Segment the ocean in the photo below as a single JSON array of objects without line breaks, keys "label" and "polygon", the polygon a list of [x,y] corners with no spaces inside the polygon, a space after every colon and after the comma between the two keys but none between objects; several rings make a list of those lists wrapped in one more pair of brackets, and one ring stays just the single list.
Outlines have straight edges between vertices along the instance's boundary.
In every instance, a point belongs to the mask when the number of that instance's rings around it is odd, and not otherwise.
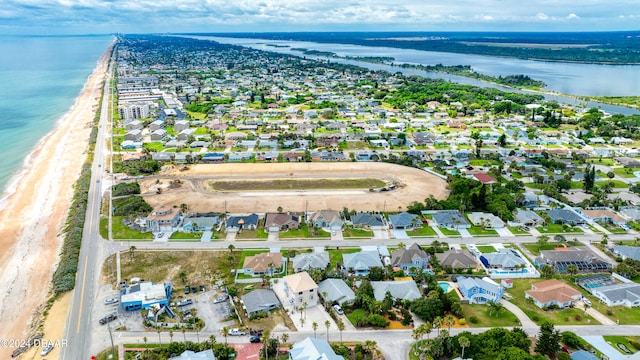
[{"label": "ocean", "polygon": [[86,81],[96,66],[99,58],[115,37],[109,35],[91,36],[61,36],[57,37],[0,35],[0,194],[0,209],[3,205],[4,200],[14,189],[22,174],[29,166],[28,157],[37,147],[39,143],[54,127],[57,121],[70,110]]}]

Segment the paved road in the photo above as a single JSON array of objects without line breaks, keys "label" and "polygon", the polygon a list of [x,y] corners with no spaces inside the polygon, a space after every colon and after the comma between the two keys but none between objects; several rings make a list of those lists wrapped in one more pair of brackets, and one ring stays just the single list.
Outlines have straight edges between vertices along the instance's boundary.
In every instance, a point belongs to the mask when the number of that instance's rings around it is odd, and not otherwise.
[{"label": "paved road", "polygon": [[92,173],[88,197],[88,204],[76,279],[76,283],[69,315],[67,320],[65,334],[68,344],[62,351],[61,359],[90,359],[91,332],[91,326],[99,320],[93,312],[99,281],[100,271],[108,244],[100,240],[99,230],[100,208],[102,193],[102,185],[104,172],[103,165],[105,161],[105,131],[110,113],[110,83],[114,62],[112,57],[105,82],[100,122],[93,164],[91,169]]}]

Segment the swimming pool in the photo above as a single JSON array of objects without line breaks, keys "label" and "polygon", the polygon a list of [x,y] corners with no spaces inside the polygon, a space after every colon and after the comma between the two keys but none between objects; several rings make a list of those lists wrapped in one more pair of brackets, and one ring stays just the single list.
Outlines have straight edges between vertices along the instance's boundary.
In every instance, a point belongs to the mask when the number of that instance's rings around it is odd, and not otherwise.
[{"label": "swimming pool", "polygon": [[449,291],[450,285],[448,282],[438,282],[438,284],[442,289],[445,293]]},{"label": "swimming pool", "polygon": [[521,269],[523,270],[516,271],[512,271],[496,270],[491,270],[492,273],[497,274],[527,274],[529,270],[525,269]]}]

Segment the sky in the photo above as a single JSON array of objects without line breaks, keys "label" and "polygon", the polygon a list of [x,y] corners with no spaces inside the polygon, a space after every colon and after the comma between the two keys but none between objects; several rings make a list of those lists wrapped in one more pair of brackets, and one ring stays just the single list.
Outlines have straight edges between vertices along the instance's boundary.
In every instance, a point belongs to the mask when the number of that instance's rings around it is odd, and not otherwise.
[{"label": "sky", "polygon": [[599,31],[640,30],[640,0],[635,0],[2,0],[0,10],[0,34],[74,34],[184,32],[245,32],[346,31]]}]

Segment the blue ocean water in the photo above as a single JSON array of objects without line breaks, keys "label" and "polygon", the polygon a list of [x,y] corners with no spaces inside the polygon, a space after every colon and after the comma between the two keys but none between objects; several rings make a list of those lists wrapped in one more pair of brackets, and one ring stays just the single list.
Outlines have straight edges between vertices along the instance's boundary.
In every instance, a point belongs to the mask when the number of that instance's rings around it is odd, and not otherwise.
[{"label": "blue ocean water", "polygon": [[10,184],[11,178],[16,179],[27,157],[36,147],[40,139],[52,130],[56,122],[70,109],[96,65],[99,58],[114,38],[113,36],[74,36],[56,37],[6,36],[0,35],[0,191],[2,199],[14,184]]}]

